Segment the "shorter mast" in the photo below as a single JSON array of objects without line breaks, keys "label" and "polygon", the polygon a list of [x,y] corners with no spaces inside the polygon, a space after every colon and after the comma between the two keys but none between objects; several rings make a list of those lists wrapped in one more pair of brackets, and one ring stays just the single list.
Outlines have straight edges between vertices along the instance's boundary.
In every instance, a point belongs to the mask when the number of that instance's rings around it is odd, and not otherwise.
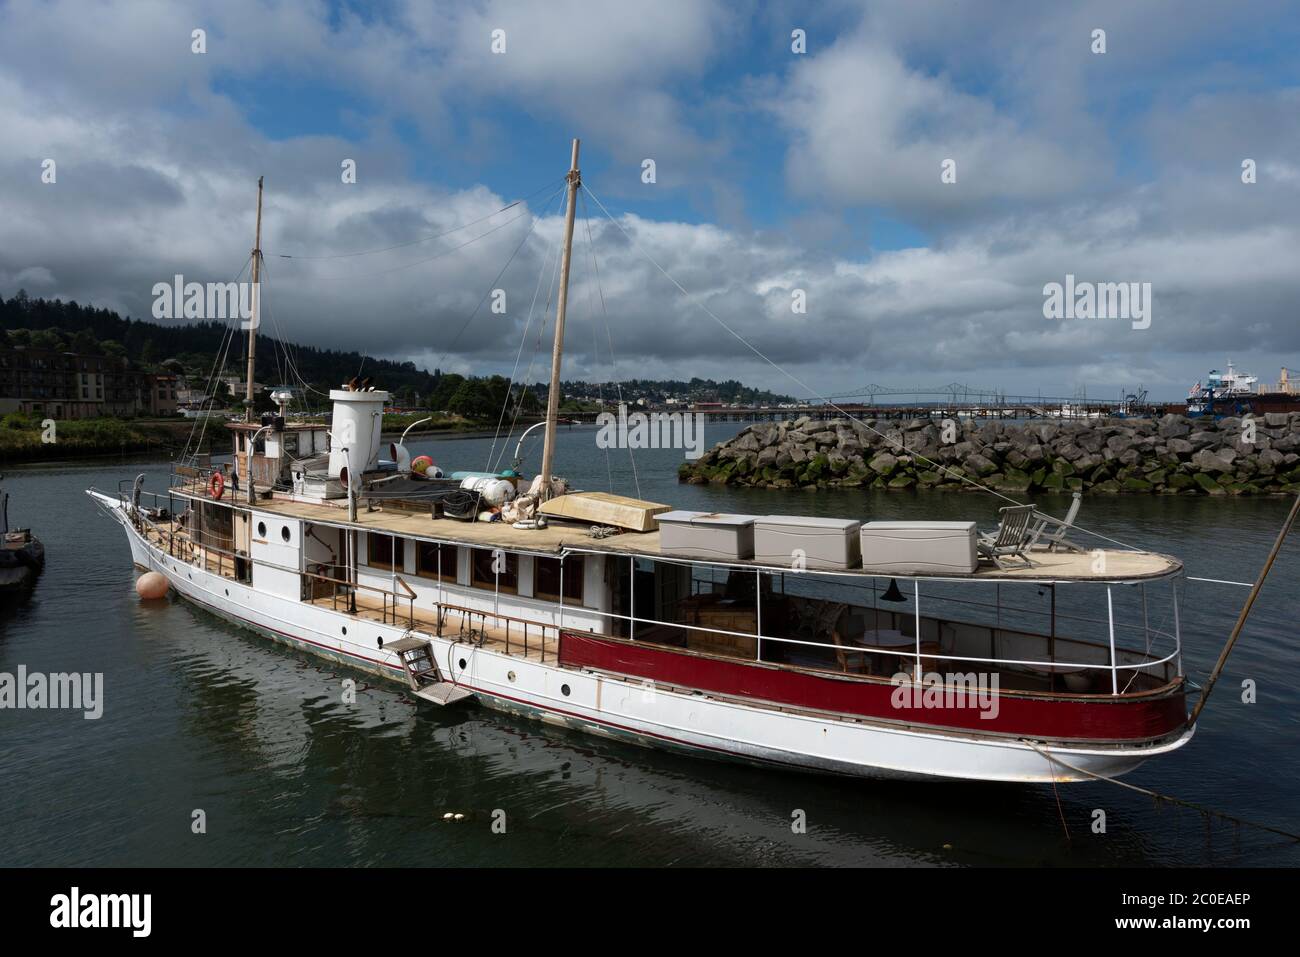
[{"label": "shorter mast", "polygon": [[[252,310],[248,333],[246,388],[246,421],[251,422],[254,417],[255,346],[255,339],[260,317],[260,289],[259,285],[261,252],[260,247],[260,239],[262,215],[263,178],[259,176],[255,236],[255,245],[252,251]],[[248,473],[251,477],[251,466]]]},{"label": "shorter mast", "polygon": [[564,242],[561,264],[561,277],[558,295],[550,382],[548,396],[545,435],[542,458],[540,500],[545,501],[550,498],[550,492],[560,391],[560,381],[564,332],[577,192],[581,182],[580,172],[578,166],[580,141],[575,138],[572,142],[571,166],[567,176],[568,184]]}]

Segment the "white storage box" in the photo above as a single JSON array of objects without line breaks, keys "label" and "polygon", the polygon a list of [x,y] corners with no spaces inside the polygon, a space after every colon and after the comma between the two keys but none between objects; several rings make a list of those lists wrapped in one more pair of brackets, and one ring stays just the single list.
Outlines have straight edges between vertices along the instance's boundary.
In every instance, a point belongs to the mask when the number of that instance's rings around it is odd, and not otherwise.
[{"label": "white storage box", "polygon": [[863,569],[889,575],[934,574],[971,574],[977,569],[976,528],[975,522],[929,521],[877,521],[864,524],[861,528],[861,552]]},{"label": "white storage box", "polygon": [[657,517],[660,533],[660,551],[666,554],[722,560],[749,560],[754,554],[754,526],[755,516],[680,510],[660,513]]},{"label": "white storage box", "polygon": [[844,569],[856,567],[860,560],[860,522],[856,520],[794,516],[761,516],[754,521],[754,559],[770,565],[790,566],[794,563],[796,551],[801,552],[807,569]]}]

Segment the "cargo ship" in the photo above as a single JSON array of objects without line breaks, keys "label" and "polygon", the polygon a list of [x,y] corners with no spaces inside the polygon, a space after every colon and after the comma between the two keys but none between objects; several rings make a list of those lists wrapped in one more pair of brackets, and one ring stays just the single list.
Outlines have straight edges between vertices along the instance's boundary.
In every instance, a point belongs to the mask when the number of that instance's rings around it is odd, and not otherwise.
[{"label": "cargo ship", "polygon": [[1261,391],[1257,376],[1237,372],[1230,359],[1225,371],[1211,370],[1204,383],[1198,381],[1188,392],[1187,414],[1192,417],[1207,415],[1218,417],[1255,414],[1300,412],[1300,384],[1289,379],[1289,370],[1283,366],[1278,382]]}]

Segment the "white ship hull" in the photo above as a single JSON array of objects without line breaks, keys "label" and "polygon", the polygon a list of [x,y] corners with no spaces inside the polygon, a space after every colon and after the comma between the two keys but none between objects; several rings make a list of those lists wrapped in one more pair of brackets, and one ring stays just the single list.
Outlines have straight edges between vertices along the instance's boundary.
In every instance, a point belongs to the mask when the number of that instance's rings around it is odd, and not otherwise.
[{"label": "white ship hull", "polygon": [[[654,747],[802,770],[868,778],[1034,782],[1089,780],[1088,776],[1049,761],[1042,752],[1019,740],[958,733],[933,733],[831,715],[811,715],[645,685],[619,676],[572,669],[421,632],[414,634],[429,641],[443,677],[472,692],[486,705],[562,726]],[[411,633],[406,629],[268,593],[171,557],[151,544],[132,526],[119,499],[91,491],[90,495],[125,528],[136,566],[163,574],[181,597],[228,621],[294,648],[406,685],[408,676],[396,654],[381,647]],[[1177,749],[1191,739],[1190,730],[1177,739],[1156,745],[1091,749],[1048,744],[1046,749],[1070,765],[1101,776],[1122,775],[1150,757]]]}]

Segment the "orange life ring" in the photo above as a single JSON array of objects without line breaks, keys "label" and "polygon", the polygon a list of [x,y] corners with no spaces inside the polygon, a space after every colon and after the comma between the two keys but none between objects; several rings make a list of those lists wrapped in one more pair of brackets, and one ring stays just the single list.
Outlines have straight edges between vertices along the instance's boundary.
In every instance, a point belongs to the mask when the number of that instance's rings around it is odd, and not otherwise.
[{"label": "orange life ring", "polygon": [[225,485],[224,478],[221,472],[214,471],[211,475],[209,486],[210,494],[213,499],[220,499],[223,494]]}]

